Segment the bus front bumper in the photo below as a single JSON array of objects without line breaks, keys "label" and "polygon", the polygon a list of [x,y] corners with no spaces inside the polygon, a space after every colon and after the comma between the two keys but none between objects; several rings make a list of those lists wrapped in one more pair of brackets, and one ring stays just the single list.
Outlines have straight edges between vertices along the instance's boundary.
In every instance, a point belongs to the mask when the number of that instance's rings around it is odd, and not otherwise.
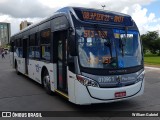
[{"label": "bus front bumper", "polygon": [[[136,96],[142,95],[144,91],[144,78],[143,81],[139,81],[138,83],[128,86],[116,88],[101,88],[93,87],[89,86],[87,87],[83,85],[77,81],[75,81],[75,96],[76,100],[75,103],[78,104],[87,104],[102,103],[106,103],[119,101],[129,99]],[[126,93],[125,96],[121,97],[116,97],[115,94],[120,92],[124,92]]]}]

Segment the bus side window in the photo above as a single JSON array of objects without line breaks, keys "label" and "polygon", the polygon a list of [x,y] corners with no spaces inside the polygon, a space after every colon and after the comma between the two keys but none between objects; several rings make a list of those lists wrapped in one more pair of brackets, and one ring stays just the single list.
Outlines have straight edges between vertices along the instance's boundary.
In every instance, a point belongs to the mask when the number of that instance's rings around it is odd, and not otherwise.
[{"label": "bus side window", "polygon": [[35,39],[35,34],[31,34],[33,35],[30,35],[29,42],[29,58],[34,58],[34,53]]},{"label": "bus side window", "polygon": [[37,33],[33,33],[35,34],[30,35],[29,46],[29,56],[30,58],[39,59],[40,57],[40,50],[39,43],[39,39],[36,38],[38,38],[37,35],[38,37]]},{"label": "bus side window", "polygon": [[41,59],[44,60],[50,61],[51,59],[51,55],[50,57],[51,51],[50,45],[51,41],[51,29],[50,28],[45,30],[44,30],[40,32],[41,47]]},{"label": "bus side window", "polygon": [[22,57],[23,56],[22,53],[23,55],[22,50],[22,39],[19,38],[15,40],[15,44],[16,48],[15,46],[15,51],[18,56],[18,57]]}]

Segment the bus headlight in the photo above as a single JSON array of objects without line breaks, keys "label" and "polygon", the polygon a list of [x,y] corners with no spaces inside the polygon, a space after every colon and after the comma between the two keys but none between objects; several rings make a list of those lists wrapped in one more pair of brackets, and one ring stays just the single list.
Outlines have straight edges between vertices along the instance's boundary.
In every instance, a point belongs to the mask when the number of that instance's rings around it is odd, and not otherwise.
[{"label": "bus headlight", "polygon": [[79,75],[77,75],[77,80],[82,84],[86,86],[99,87],[99,84],[95,81],[89,78]]},{"label": "bus headlight", "polygon": [[136,83],[143,80],[145,75],[145,71],[143,71],[137,78]]}]

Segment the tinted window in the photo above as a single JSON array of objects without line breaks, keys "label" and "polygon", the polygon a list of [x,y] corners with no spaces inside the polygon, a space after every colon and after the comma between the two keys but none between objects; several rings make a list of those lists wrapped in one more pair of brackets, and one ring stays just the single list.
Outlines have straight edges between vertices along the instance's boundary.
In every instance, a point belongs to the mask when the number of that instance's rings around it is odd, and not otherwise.
[{"label": "tinted window", "polygon": [[31,35],[30,34],[29,47],[29,58],[40,58],[40,48],[39,43],[38,34],[36,33]]},{"label": "tinted window", "polygon": [[51,30],[49,29],[47,29],[40,32],[41,41],[41,44],[50,44]]},{"label": "tinted window", "polygon": [[35,34],[31,35],[30,34],[29,46],[35,46]]},{"label": "tinted window", "polygon": [[51,29],[50,28],[45,30],[44,30],[40,32],[41,46],[41,57],[44,61],[45,60],[49,61],[50,59],[50,51],[51,53],[50,49],[51,35]]}]

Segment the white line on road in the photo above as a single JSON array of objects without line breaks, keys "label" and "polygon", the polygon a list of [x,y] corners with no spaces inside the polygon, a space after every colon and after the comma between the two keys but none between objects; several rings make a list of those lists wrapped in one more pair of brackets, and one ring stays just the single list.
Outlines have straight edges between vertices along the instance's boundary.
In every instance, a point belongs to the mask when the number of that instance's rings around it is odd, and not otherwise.
[{"label": "white line on road", "polygon": [[160,68],[155,67],[151,67],[145,66],[145,68],[155,70],[160,70]]}]

